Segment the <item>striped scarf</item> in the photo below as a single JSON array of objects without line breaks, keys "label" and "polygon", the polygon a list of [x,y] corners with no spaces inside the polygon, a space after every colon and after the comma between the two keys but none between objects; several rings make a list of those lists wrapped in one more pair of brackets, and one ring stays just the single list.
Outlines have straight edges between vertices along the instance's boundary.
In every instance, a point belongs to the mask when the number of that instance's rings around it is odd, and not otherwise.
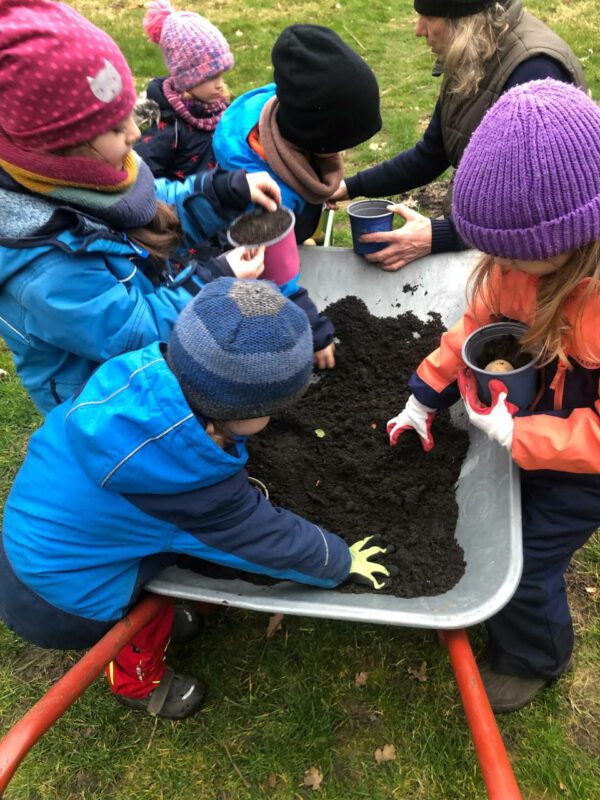
[{"label": "striped scarf", "polygon": [[117,230],[124,230],[148,224],[156,214],[156,200],[152,173],[135,152],[130,152],[125,159],[122,170],[118,170],[105,162],[83,157],[70,157],[24,150],[16,146],[6,137],[0,133],[0,167],[18,184],[29,192],[68,206],[74,206],[104,221]]}]

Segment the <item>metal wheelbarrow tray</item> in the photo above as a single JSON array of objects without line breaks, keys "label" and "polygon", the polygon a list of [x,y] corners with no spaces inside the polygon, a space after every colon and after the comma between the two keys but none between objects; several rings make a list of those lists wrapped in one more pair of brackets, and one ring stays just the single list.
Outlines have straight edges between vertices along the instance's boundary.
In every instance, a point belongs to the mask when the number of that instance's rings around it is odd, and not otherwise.
[{"label": "metal wheelbarrow tray", "polygon": [[[166,569],[147,584],[148,590],[159,594],[262,611],[402,626],[443,629],[465,628],[489,618],[507,603],[517,587],[522,568],[520,494],[518,470],[506,450],[489,441],[485,435],[471,427],[469,447],[456,489],[459,514],[455,536],[465,552],[466,573],[451,590],[439,595],[410,599],[372,593],[350,594],[312,588],[289,582],[266,586],[242,580],[213,579],[174,567]],[[398,272],[385,272],[371,265],[347,248],[301,248],[302,283],[320,309],[348,295],[360,297],[375,316],[396,316],[410,310],[422,320],[432,311],[439,313],[446,328],[455,323],[464,311],[466,281],[477,256],[473,252],[430,256],[413,263]],[[452,411],[455,424],[466,424],[457,407]],[[390,417],[400,409],[390,408]]]}]

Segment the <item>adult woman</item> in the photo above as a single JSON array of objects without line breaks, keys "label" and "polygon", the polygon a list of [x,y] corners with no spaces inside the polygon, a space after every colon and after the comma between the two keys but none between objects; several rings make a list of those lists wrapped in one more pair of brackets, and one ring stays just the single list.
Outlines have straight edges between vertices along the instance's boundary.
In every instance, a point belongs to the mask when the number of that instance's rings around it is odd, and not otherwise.
[{"label": "adult woman", "polygon": [[[548,77],[580,86],[585,84],[581,66],[568,45],[539,20],[524,10],[520,0],[413,0],[418,16],[415,35],[425,37],[437,59],[432,75],[444,75],[432,119],[420,142],[389,160],[355,175],[342,183],[331,199],[335,201],[360,196],[390,196],[430,183],[450,166],[457,167],[468,142],[486,112],[504,92],[519,84]],[[402,228],[392,232],[369,234],[364,241],[389,242],[388,246],[366,258],[386,270],[397,270],[416,258],[432,253],[461,250],[466,247],[456,232],[451,216],[451,186],[444,200],[444,218],[431,220],[402,205],[395,209],[406,221]]]}]

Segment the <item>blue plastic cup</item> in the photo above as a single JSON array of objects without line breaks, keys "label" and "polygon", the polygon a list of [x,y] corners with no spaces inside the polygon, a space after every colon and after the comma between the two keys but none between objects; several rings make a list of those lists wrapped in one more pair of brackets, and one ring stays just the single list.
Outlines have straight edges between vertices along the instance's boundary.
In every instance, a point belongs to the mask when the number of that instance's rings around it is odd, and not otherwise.
[{"label": "blue plastic cup", "polygon": [[384,199],[369,199],[354,202],[347,207],[347,212],[350,218],[354,253],[363,255],[376,252],[388,246],[389,242],[375,243],[360,242],[359,238],[363,234],[384,231],[389,231],[393,230],[394,212],[386,210],[389,205],[393,205],[392,201]]},{"label": "blue plastic cup", "polygon": [[489,388],[489,382],[494,379],[500,380],[507,387],[507,399],[521,410],[529,408],[535,398],[537,391],[537,379],[538,375],[536,364],[539,356],[531,355],[530,360],[525,365],[507,372],[494,372],[486,371],[482,359],[484,348],[493,340],[506,335],[512,335],[519,341],[528,329],[525,324],[517,322],[501,322],[490,324],[482,327],[473,332],[465,341],[462,348],[462,359],[475,375],[480,400],[488,406],[491,402],[491,394]]}]

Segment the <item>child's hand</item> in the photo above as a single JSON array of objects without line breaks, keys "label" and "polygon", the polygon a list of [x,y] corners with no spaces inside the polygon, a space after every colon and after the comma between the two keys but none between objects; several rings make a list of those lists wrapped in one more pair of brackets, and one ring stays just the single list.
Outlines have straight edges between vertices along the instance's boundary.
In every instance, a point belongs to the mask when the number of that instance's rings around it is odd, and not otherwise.
[{"label": "child's hand", "polygon": [[280,187],[266,171],[253,173],[247,173],[246,176],[250,192],[251,201],[262,206],[268,211],[275,211],[281,204],[281,194]]},{"label": "child's hand", "polygon": [[264,270],[264,262],[265,246],[250,249],[241,246],[225,253],[225,256],[229,266],[237,278],[244,279],[255,279],[259,277]]},{"label": "child's hand", "polygon": [[313,363],[320,369],[330,369],[335,367],[335,344],[333,341],[330,345],[318,351],[315,351],[313,355]]}]

